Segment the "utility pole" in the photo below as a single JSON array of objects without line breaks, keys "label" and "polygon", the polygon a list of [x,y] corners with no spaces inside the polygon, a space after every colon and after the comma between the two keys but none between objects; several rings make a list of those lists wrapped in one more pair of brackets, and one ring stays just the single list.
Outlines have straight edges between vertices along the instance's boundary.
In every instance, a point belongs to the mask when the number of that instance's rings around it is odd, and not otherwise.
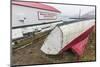
[{"label": "utility pole", "polygon": [[79,9],[79,20],[81,16],[81,9]]}]

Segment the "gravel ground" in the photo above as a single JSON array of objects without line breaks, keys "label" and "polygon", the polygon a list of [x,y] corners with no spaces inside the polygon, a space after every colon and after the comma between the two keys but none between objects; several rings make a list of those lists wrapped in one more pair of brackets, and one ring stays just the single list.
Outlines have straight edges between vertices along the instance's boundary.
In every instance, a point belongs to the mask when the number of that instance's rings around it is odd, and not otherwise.
[{"label": "gravel ground", "polygon": [[[15,65],[20,65],[35,64],[40,64],[55,63],[69,62],[73,62],[77,61],[77,59],[77,57],[70,51],[65,52],[63,55],[50,56],[49,54],[49,56],[44,54],[44,53],[40,51],[40,48],[43,43],[45,38],[47,38],[45,37],[47,36],[43,37],[40,39],[38,39],[33,42],[35,44],[30,44],[29,46],[19,49],[12,49],[12,64]],[[80,59],[78,61],[95,61],[96,60],[95,55],[95,45],[96,45],[95,41],[96,43],[95,38],[95,32],[92,32],[91,36],[90,34],[90,37],[87,47],[86,47],[84,55],[80,57]]]}]

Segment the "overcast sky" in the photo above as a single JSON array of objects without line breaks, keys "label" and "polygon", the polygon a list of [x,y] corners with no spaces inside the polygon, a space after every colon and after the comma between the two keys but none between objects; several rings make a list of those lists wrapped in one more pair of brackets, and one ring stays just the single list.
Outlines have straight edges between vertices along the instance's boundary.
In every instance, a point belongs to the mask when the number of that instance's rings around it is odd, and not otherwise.
[{"label": "overcast sky", "polygon": [[[81,11],[81,15],[85,14],[86,13],[91,11],[95,12],[95,7],[83,6],[67,5],[55,4],[47,4],[56,8],[62,12],[62,15],[69,16],[78,16],[79,14],[80,9]],[[69,3],[74,4],[82,4],[93,5],[98,1],[94,0],[89,1],[91,0],[21,0],[24,1],[31,1],[44,2],[48,2],[61,3],[68,3],[71,4]]]},{"label": "overcast sky", "polygon": [[74,16],[74,15],[78,16],[79,14],[80,9],[81,11],[80,15],[81,14],[82,15],[87,13],[91,11],[94,11],[95,13],[95,7],[91,6],[84,6],[74,5],[70,5],[56,4],[46,4],[52,6],[61,11],[61,14],[65,16]]}]

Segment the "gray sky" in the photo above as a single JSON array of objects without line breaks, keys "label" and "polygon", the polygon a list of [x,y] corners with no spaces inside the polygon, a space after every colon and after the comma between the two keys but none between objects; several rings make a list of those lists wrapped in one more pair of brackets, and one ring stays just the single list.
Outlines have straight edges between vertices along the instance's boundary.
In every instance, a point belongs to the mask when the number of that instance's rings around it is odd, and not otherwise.
[{"label": "gray sky", "polygon": [[89,6],[85,6],[73,5],[69,5],[55,4],[49,4],[45,3],[48,5],[52,6],[56,8],[62,12],[62,15],[67,16],[78,16],[79,14],[80,9],[81,11],[81,15],[82,15],[91,11],[94,11],[95,13],[95,7]]}]

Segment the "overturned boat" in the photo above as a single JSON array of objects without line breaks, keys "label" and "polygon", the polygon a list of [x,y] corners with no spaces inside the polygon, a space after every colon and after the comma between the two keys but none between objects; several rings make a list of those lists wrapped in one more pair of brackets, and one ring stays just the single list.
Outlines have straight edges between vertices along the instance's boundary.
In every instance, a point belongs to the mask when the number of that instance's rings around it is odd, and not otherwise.
[{"label": "overturned boat", "polygon": [[85,20],[73,22],[68,24],[69,23],[65,23],[59,24],[53,29],[44,42],[43,47],[42,45],[41,49],[45,54],[54,55],[61,53],[69,49],[73,49],[72,50],[79,55],[82,55],[86,44],[87,44],[88,40],[88,38],[93,29],[93,28],[95,25],[95,19],[88,19],[90,20]]}]

